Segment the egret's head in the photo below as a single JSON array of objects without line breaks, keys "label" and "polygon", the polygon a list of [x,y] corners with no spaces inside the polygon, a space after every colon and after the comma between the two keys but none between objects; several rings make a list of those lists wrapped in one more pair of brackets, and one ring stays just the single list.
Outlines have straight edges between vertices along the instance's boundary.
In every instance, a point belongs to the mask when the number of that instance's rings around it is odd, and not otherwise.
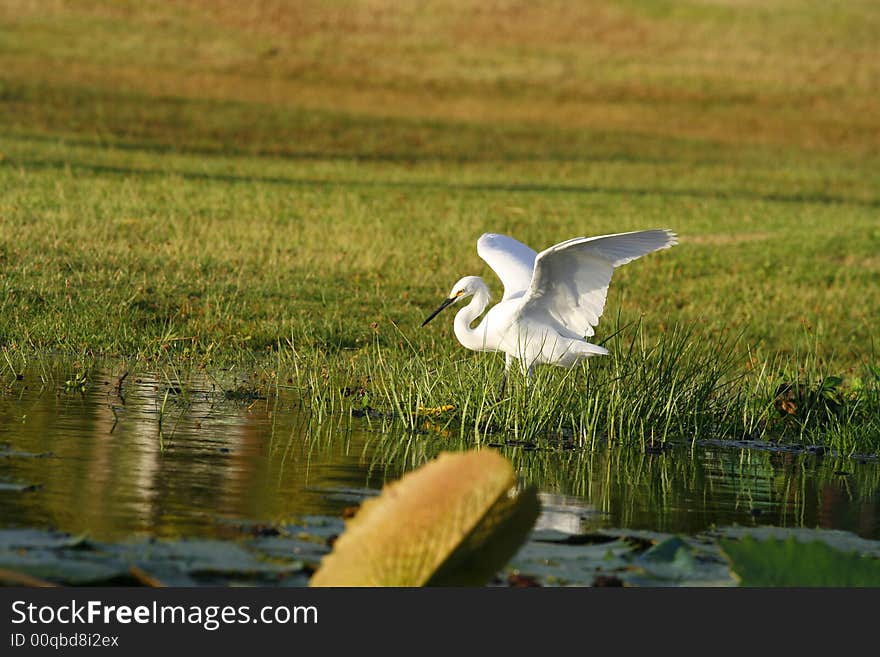
[{"label": "egret's head", "polygon": [[455,301],[465,298],[472,295],[486,286],[478,276],[465,276],[455,283],[451,290],[448,299]]},{"label": "egret's head", "polygon": [[465,276],[455,283],[447,299],[423,322],[422,326],[424,326],[440,313],[444,309],[449,306],[458,301],[474,294],[478,291],[486,289],[485,283],[478,276]]}]

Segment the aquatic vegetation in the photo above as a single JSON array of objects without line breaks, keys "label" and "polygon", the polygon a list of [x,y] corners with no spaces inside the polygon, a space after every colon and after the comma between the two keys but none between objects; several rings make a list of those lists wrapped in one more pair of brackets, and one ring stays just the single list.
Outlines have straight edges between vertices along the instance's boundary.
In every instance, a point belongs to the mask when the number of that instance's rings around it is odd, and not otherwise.
[{"label": "aquatic vegetation", "polygon": [[784,540],[773,539],[757,540],[749,535],[737,541],[723,539],[720,543],[723,553],[729,560],[731,568],[741,586],[773,586],[880,587],[880,559],[862,556],[856,552],[845,552],[819,540],[806,543],[798,541],[792,536]]},{"label": "aquatic vegetation", "polygon": [[297,369],[291,385],[318,419],[345,412],[378,431],[404,429],[417,433],[425,431],[456,436],[464,442],[523,441],[583,449],[608,442],[647,445],[715,439],[794,442],[802,445],[821,444],[843,453],[876,453],[880,447],[880,381],[866,365],[863,378],[820,375],[818,387],[801,386],[803,399],[788,399],[779,381],[793,365],[778,357],[762,362],[752,355],[742,357],[736,339],[703,339],[695,327],[673,328],[658,338],[649,338],[639,323],[620,326],[603,342],[612,354],[567,371],[537,371],[531,383],[516,375],[503,392],[496,385],[503,375],[503,359],[471,357],[440,359],[411,348],[408,355],[389,353],[379,340],[346,359],[301,357],[292,364],[289,356],[280,353],[276,366],[282,370]]},{"label": "aquatic vegetation", "polygon": [[516,477],[511,463],[491,449],[453,454],[446,453],[384,488],[380,496],[365,501],[335,542],[331,554],[325,557],[310,582],[310,586],[421,586],[484,585],[505,565],[526,539],[539,513],[539,505],[534,487],[516,491]]},{"label": "aquatic vegetation", "polygon": [[[536,528],[516,555],[491,578],[491,586],[769,586],[875,586],[880,559],[880,542],[862,539],[848,532],[808,529],[723,527],[689,536],[656,531],[606,530],[586,534]],[[244,526],[238,540],[131,540],[119,543],[95,541],[84,536],[32,529],[0,529],[0,584],[27,586],[56,585],[91,586],[195,586],[218,585],[305,586],[343,528],[339,518],[321,517],[298,525]]]}]

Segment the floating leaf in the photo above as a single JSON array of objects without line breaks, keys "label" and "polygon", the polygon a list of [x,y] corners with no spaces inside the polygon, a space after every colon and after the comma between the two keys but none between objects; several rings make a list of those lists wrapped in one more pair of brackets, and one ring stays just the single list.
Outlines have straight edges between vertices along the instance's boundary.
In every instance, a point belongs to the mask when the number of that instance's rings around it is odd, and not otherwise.
[{"label": "floating leaf", "polygon": [[191,586],[220,583],[266,584],[279,582],[305,584],[304,562],[289,558],[294,554],[316,560],[324,550],[312,548],[305,542],[286,537],[260,538],[250,542],[247,546],[228,541],[210,540],[142,541],[115,544],[90,541],[81,536],[74,536],[32,529],[0,530],[0,573],[15,573],[66,585],[83,585],[128,586],[150,582],[178,586]]},{"label": "floating leaf", "polygon": [[57,586],[53,583],[42,579],[36,578],[27,574],[4,569],[0,569],[0,586],[10,586],[43,587],[52,587]]},{"label": "floating leaf", "polygon": [[483,450],[457,454],[443,453],[436,459],[385,488],[379,497],[365,501],[310,582],[310,586],[374,586],[483,585],[511,558],[527,536],[539,513],[539,504],[533,487],[517,493],[514,470],[509,461],[493,450]]},{"label": "floating leaf", "polygon": [[720,540],[722,550],[729,560],[733,571],[739,576],[742,586],[880,586],[880,560],[861,556],[854,552],[844,552],[819,541],[804,543],[791,537],[783,541],[772,539],[759,542],[749,535],[738,541]]},{"label": "floating leaf", "polygon": [[642,558],[647,561],[661,563],[670,563],[676,560],[682,554],[687,553],[690,549],[690,545],[682,538],[678,536],[673,536],[655,545],[645,552]]}]

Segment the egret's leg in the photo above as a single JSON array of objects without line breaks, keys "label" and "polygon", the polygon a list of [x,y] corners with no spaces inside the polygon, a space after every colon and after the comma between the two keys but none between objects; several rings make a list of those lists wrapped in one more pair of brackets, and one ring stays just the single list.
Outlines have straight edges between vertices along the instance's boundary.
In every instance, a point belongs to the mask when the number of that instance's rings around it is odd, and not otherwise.
[{"label": "egret's leg", "polygon": [[499,396],[503,396],[506,386],[509,371],[515,359],[509,354],[505,354],[505,368],[500,387],[499,392]]}]

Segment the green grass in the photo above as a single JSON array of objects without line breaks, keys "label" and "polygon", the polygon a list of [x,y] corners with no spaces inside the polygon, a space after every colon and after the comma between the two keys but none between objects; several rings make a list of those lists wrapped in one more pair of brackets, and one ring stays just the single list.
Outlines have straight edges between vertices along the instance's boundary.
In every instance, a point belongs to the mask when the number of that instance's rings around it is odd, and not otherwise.
[{"label": "green grass", "polygon": [[[820,3],[730,6],[697,2],[600,4],[574,13],[550,1],[535,9],[501,1],[486,12],[454,2],[434,2],[416,14],[389,3],[316,3],[282,11],[269,0],[244,13],[231,1],[204,12],[199,3],[59,3],[49,8],[23,0],[0,8],[0,342],[12,361],[51,351],[82,357],[118,356],[168,367],[258,371],[268,382],[294,388],[322,418],[366,402],[413,430],[417,406],[453,405],[441,427],[474,436],[489,429],[527,438],[560,434],[583,446],[603,437],[632,441],[750,435],[833,444],[845,451],[876,451],[880,443],[876,335],[880,293],[880,115],[875,82],[880,71],[879,9],[867,2],[832,11]],[[544,371],[531,389],[512,384],[508,398],[495,398],[501,358],[467,353],[454,342],[448,320],[417,328],[461,274],[482,274],[498,292],[497,281],[475,253],[475,240],[485,231],[507,232],[539,249],[575,235],[632,230],[668,226],[680,234],[681,245],[618,270],[597,339],[631,325],[608,343],[614,355],[571,373]],[[779,384],[798,381],[807,392],[836,376],[834,416],[803,402],[797,414],[781,418],[772,400]]]}]

